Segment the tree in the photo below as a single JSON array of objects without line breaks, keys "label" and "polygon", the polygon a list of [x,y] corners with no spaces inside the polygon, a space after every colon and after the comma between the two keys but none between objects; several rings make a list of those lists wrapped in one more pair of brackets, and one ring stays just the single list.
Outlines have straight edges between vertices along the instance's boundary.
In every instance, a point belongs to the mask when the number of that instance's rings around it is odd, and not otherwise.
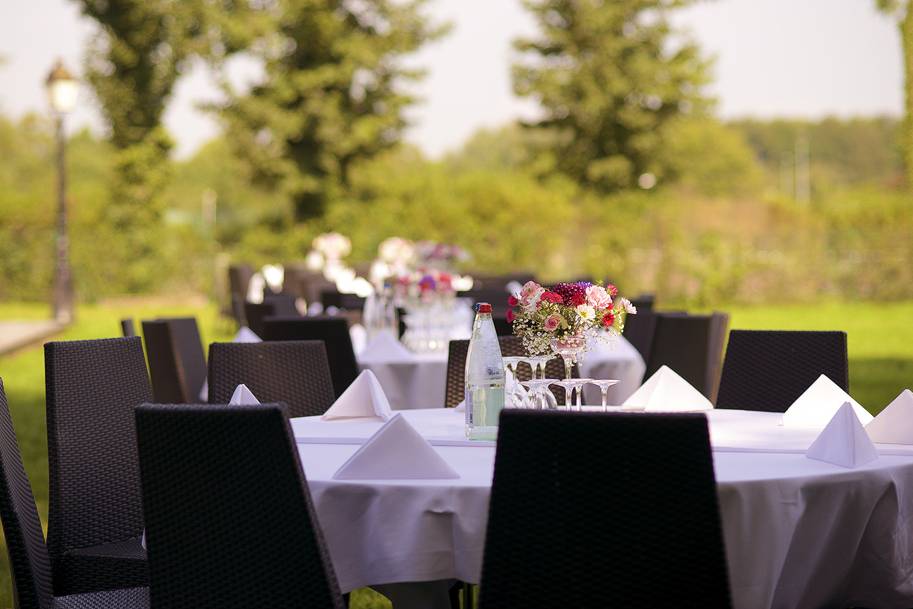
[{"label": "tree", "polygon": [[302,221],[322,215],[327,201],[345,190],[352,167],[361,160],[372,158],[397,143],[407,123],[403,111],[416,100],[401,88],[404,83],[421,78],[423,71],[404,68],[399,58],[444,32],[428,23],[421,9],[427,0],[374,0],[370,2],[322,0],[278,0],[263,9],[273,25],[252,31],[245,43],[247,50],[262,62],[266,76],[247,93],[238,93],[226,83],[224,87],[228,101],[218,108],[238,154],[246,161],[257,184],[282,191],[292,203],[294,220]]},{"label": "tree", "polygon": [[905,166],[908,186],[913,190],[913,0],[875,0],[879,9],[897,19],[901,37],[904,71],[904,79],[905,103],[903,129],[904,164]]},{"label": "tree", "polygon": [[541,36],[515,41],[515,48],[523,53],[523,59],[514,66],[514,88],[517,94],[538,99],[545,116],[533,125],[558,133],[556,152],[557,168],[584,185],[604,193],[634,186],[645,173],[661,179],[666,171],[659,159],[666,127],[678,115],[699,112],[707,105],[700,92],[706,81],[706,63],[701,59],[697,47],[671,28],[666,16],[669,9],[689,4],[691,0],[523,0],[541,27]]},{"label": "tree", "polygon": [[97,22],[101,28],[89,48],[86,71],[110,130],[109,139],[117,150],[108,219],[117,231],[124,236],[125,250],[118,252],[128,291],[139,291],[149,287],[156,276],[155,270],[162,245],[162,196],[169,177],[169,156],[173,143],[162,125],[162,115],[184,64],[195,53],[205,48],[204,3],[174,0],[77,0],[85,14]]}]

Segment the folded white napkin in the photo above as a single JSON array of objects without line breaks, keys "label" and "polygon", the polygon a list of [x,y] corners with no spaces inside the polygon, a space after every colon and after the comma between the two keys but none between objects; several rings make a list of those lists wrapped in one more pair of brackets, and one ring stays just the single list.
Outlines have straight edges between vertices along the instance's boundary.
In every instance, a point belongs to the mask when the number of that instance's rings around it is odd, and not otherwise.
[{"label": "folded white napkin", "polygon": [[[518,408],[527,408],[529,405],[527,392],[526,388],[521,385],[516,376],[511,370],[507,369],[505,372],[505,398],[507,407]],[[465,402],[463,405],[465,411]]]},{"label": "folded white napkin", "polygon": [[842,467],[851,468],[865,464],[879,458],[874,445],[867,435],[850,402],[844,402],[838,409],[819,435],[809,448],[806,454],[808,458],[834,464]]},{"label": "folded white napkin", "polygon": [[233,394],[229,402],[230,405],[258,405],[260,402],[247,387],[245,384],[239,384]]},{"label": "folded white napkin", "polygon": [[461,477],[410,424],[400,413],[388,421],[351,456],[334,474],[332,478],[343,480],[364,479],[453,479]]},{"label": "folded white napkin", "polygon": [[246,326],[241,326],[231,342],[236,343],[257,343],[262,342],[262,339],[255,333]]},{"label": "folded white napkin", "polygon": [[701,411],[713,409],[713,405],[706,397],[670,368],[663,365],[638,389],[623,403],[623,407],[636,408],[642,408],[646,411]]},{"label": "folded white napkin", "polygon": [[371,417],[386,420],[392,416],[392,409],[380,384],[373,372],[365,369],[325,413],[322,417],[323,420],[328,420]]},{"label": "folded white napkin", "polygon": [[864,425],[870,422],[874,418],[863,407],[825,375],[822,374],[787,410],[783,416],[783,425],[789,427],[822,428],[831,420],[838,409],[846,402],[850,403],[860,422]]},{"label": "folded white napkin", "polygon": [[464,400],[454,407],[454,410],[460,412],[465,412],[465,406],[466,408],[465,400]]},{"label": "folded white napkin", "polygon": [[380,331],[369,340],[359,355],[360,359],[365,360],[376,361],[409,360],[413,359],[413,354],[389,331]]},{"label": "folded white napkin", "polygon": [[883,443],[913,445],[913,392],[907,388],[871,421],[866,425],[865,430],[872,442]]},{"label": "folded white napkin", "polygon": [[[236,343],[257,343],[262,342],[262,339],[246,326],[241,326],[231,342]],[[202,387],[200,391],[199,396],[202,402],[208,402],[208,379],[205,379]]]}]

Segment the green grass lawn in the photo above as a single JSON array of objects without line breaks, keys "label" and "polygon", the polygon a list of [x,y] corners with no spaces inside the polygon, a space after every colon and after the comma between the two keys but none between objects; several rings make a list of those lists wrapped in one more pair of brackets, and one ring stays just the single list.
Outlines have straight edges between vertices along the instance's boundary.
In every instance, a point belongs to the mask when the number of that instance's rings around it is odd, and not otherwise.
[{"label": "green grass lawn", "polygon": [[[849,337],[851,391],[856,399],[874,413],[878,412],[905,387],[913,387],[913,302],[885,304],[863,303],[832,303],[817,305],[791,305],[723,308],[731,313],[731,328],[845,330]],[[47,515],[47,451],[44,402],[43,350],[38,346],[0,357],[0,375],[5,385],[26,468],[31,480],[42,518]],[[235,330],[232,322],[219,317],[216,307],[202,302],[144,299],[80,307],[77,322],[55,339],[68,340],[119,336],[119,319],[126,317],[143,318],[196,315],[204,342],[229,339]],[[39,319],[46,316],[48,307],[39,305],[0,304],[0,319]],[[0,555],[0,608],[12,607],[12,600],[6,554],[4,550]],[[389,603],[370,591],[358,591],[353,597],[352,606],[361,609],[389,608]]]}]

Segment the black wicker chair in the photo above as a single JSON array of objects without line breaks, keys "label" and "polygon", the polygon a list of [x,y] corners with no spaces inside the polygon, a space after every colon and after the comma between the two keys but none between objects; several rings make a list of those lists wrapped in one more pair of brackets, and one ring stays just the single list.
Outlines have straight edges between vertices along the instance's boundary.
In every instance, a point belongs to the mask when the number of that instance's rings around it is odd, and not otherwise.
[{"label": "black wicker chair", "polygon": [[706,418],[699,414],[656,415],[513,411],[501,414],[480,587],[479,609],[534,607],[592,609],[607,607],[710,607],[721,609],[731,606],[717,494]]},{"label": "black wicker chair", "polygon": [[200,401],[200,392],[206,380],[206,359],[198,326],[195,318],[170,318],[166,319],[144,320],[142,324],[155,401],[161,403],[195,403]]},{"label": "black wicker chair", "polygon": [[265,341],[286,341],[319,340],[324,342],[332,376],[335,395],[339,397],[358,375],[358,367],[346,319],[339,317],[278,317],[267,318],[264,323],[264,332],[262,336]]},{"label": "black wicker chair", "polygon": [[48,551],[51,559],[55,595],[143,586],[147,584],[146,559],[140,541],[143,525],[133,414],[135,405],[150,401],[152,396],[140,337],[46,343],[45,351],[49,477]]},{"label": "black wicker chair", "polygon": [[283,317],[300,318],[301,316],[296,309],[294,296],[286,294],[274,295],[270,294],[264,296],[263,302],[257,303],[245,302],[244,307],[247,326],[259,336],[264,336],[264,320],[269,317],[281,316]]},{"label": "black wicker chair", "polygon": [[344,605],[324,543],[283,405],[197,407],[147,404],[135,409],[150,567],[150,594],[154,606],[175,609],[248,609],[256,607],[275,609],[342,609]]},{"label": "black wicker chair", "polygon": [[229,401],[238,384],[245,384],[260,402],[283,402],[287,404],[290,416],[295,417],[322,415],[333,404],[334,398],[332,381],[324,344],[320,341],[285,341],[279,342],[245,343],[214,343],[210,345],[209,403],[214,404],[224,404]]},{"label": "black wicker chair", "polygon": [[839,331],[788,331],[732,330],[729,336],[717,400],[717,408],[777,412],[783,412],[823,373],[845,391],[849,391],[847,335]]},{"label": "black wicker chair", "polygon": [[149,606],[147,588],[136,588],[70,595],[55,598],[52,589],[51,564],[30,482],[24,469],[17,439],[14,430],[2,381],[0,379],[0,512],[10,565],[15,607],[19,609],[48,609],[61,608],[84,609],[144,609]]},{"label": "black wicker chair", "polygon": [[[723,346],[728,325],[728,315],[721,313],[714,313],[710,315],[689,315],[677,313],[661,313],[656,316],[656,326],[649,357],[646,362],[646,379],[663,365],[667,365],[709,399],[714,401],[718,387]],[[637,314],[628,319],[636,319]]]},{"label": "black wicker chair", "polygon": [[507,322],[506,316],[493,316],[493,321],[497,336],[513,336],[513,330],[512,323]]},{"label": "black wicker chair", "polygon": [[134,320],[131,318],[120,319],[121,332],[123,337],[132,337],[137,335]]},{"label": "black wicker chair", "polygon": [[[469,340],[454,340],[449,343],[447,370],[445,385],[445,407],[455,407],[465,398],[465,367],[469,344]],[[499,342],[502,356],[521,356],[528,355],[520,337],[511,336],[499,336]],[[565,377],[564,364],[560,358],[555,357],[546,364],[546,378],[560,379]],[[518,380],[523,381],[529,380],[533,374],[528,366],[520,366],[517,372]],[[564,390],[552,389],[559,404],[564,404]],[[578,379],[579,373],[576,364],[572,371],[572,376]]]}]

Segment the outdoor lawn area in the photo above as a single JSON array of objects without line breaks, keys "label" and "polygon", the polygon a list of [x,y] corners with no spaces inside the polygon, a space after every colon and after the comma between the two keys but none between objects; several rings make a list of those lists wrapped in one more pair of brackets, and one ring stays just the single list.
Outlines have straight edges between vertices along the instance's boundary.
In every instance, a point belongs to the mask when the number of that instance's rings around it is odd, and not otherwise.
[{"label": "outdoor lawn area", "polygon": [[[873,413],[877,413],[904,388],[913,387],[913,301],[885,304],[836,302],[816,305],[738,306],[718,308],[731,313],[731,328],[830,330],[839,329],[848,332],[850,363],[851,391],[854,397]],[[0,358],[0,377],[4,382],[27,470],[31,480],[42,518],[47,516],[47,455],[44,399],[43,352],[39,345]],[[204,343],[230,339],[235,331],[233,322],[220,316],[215,305],[189,299],[179,303],[147,298],[139,300],[126,300],[80,307],[77,322],[57,338],[67,340],[119,336],[119,319],[129,317],[137,320],[159,316],[197,316]],[[44,305],[2,304],[0,308],[0,319],[42,318],[48,311]],[[4,550],[0,570],[0,607],[12,607],[12,598]],[[389,606],[385,600],[369,591],[354,595],[352,606],[364,609]]]}]

